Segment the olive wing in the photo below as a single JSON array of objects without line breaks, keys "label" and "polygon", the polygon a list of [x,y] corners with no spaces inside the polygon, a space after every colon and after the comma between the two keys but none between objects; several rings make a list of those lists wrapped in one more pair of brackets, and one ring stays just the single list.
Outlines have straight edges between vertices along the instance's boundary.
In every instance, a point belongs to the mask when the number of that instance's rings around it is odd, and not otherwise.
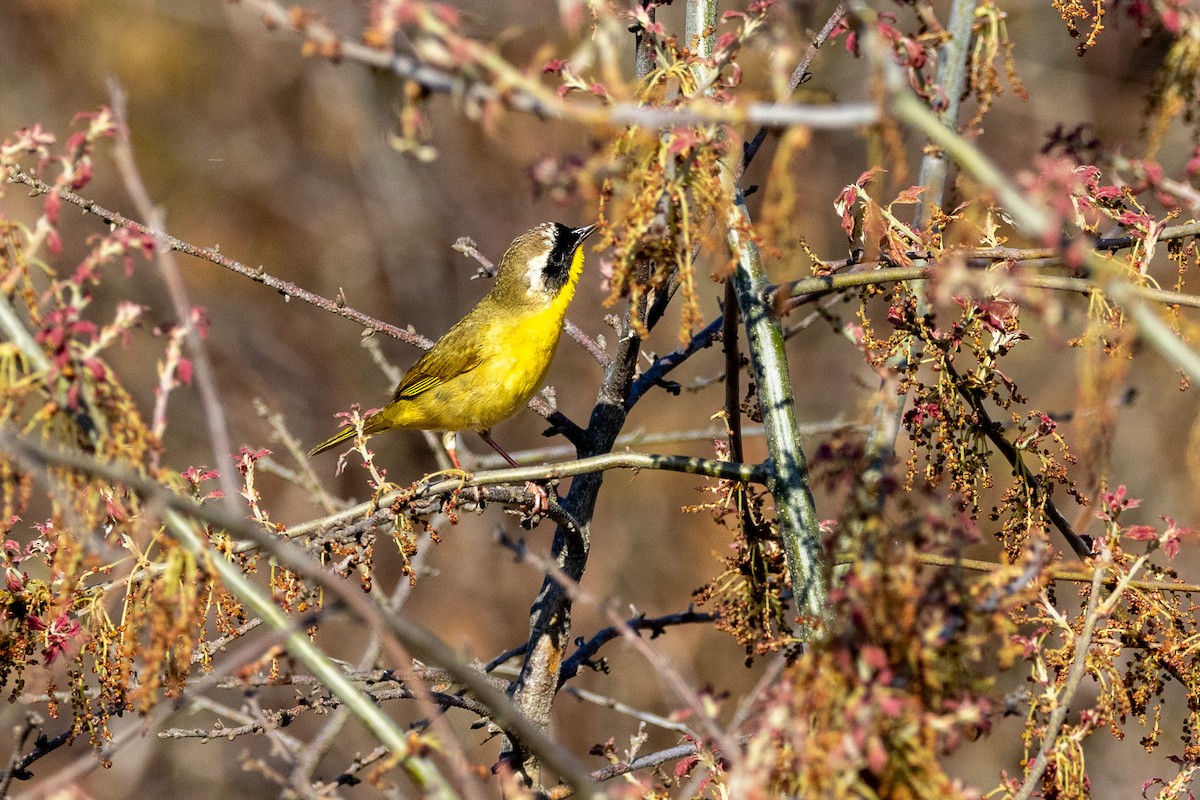
[{"label": "olive wing", "polygon": [[483,361],[477,339],[471,332],[470,327],[459,324],[454,327],[415,363],[404,376],[394,392],[393,401],[410,400],[476,368]]}]

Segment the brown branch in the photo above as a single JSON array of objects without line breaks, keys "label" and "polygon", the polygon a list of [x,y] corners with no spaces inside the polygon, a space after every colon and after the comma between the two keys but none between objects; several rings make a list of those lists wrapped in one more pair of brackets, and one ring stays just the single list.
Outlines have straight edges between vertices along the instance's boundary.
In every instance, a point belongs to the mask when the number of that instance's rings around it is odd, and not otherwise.
[{"label": "brown branch", "polygon": [[570,320],[566,320],[564,324],[564,332],[572,339],[582,346],[602,368],[607,367],[613,359],[605,350],[598,340],[591,337]]},{"label": "brown branch", "polygon": [[[822,28],[811,40],[809,46],[795,68],[789,81],[787,91],[789,95],[812,76],[807,70],[820,48],[845,16],[847,12],[845,3],[840,1]],[[735,173],[735,180],[739,180],[763,144],[769,129],[764,126],[759,128],[754,137],[744,145],[742,155]]]},{"label": "brown branch", "polygon": [[[598,782],[606,781],[637,770],[654,767],[670,761],[680,760],[698,752],[697,746],[691,743],[677,746],[636,758],[631,762],[618,763],[593,772],[593,778]],[[558,797],[564,797],[568,795],[554,795]]]},{"label": "brown branch", "polygon": [[[1101,615],[1099,600],[1100,590],[1105,569],[1097,568],[1094,574],[1085,612],[1083,629],[1076,637],[1072,662],[1065,682],[1056,699],[1057,703],[1046,724],[1038,754],[1027,772],[1022,786],[1014,796],[1014,800],[1028,800],[1036,789],[1049,762],[1056,741],[1070,707],[1070,703],[1087,672],[1087,654],[1095,627]],[[1106,548],[1100,562],[1105,567],[1111,564],[1111,557]],[[1114,591],[1113,596],[1118,595],[1119,589]]]},{"label": "brown branch", "polygon": [[377,49],[335,33],[328,25],[311,14],[293,14],[274,0],[240,0],[260,13],[268,27],[284,29],[305,37],[332,60],[350,60],[395,74],[432,92],[454,96],[470,108],[497,101],[509,109],[547,119],[567,120],[591,126],[616,126],[635,125],[648,128],[667,128],[678,125],[709,124],[760,125],[775,128],[798,126],[832,129],[855,128],[876,123],[880,113],[875,103],[859,102],[830,105],[806,104],[752,103],[740,108],[709,102],[674,108],[652,107],[630,102],[601,103],[565,101],[552,90],[489,51],[478,50],[478,43],[465,39],[460,40],[483,54],[478,65],[504,86],[501,90],[482,80],[465,78],[463,74],[433,67],[390,50]]},{"label": "brown branch", "polygon": [[[321,691],[289,707],[265,710],[260,710],[260,718],[245,723],[236,727],[225,727],[218,722],[214,728],[170,728],[157,733],[159,739],[233,739],[244,735],[261,733],[273,727],[287,725],[309,712],[321,713],[343,708],[343,702],[333,695]],[[469,711],[481,718],[490,719],[490,709],[477,701],[463,696],[428,690],[427,695],[435,703],[445,708],[457,708]],[[381,704],[390,700],[412,700],[419,695],[406,686],[384,689],[364,689],[365,693],[374,701]]]},{"label": "brown branch", "polygon": [[[953,567],[972,571],[992,573],[1006,567],[1005,563],[925,553],[916,555],[919,561],[932,566]],[[1138,579],[1129,582],[1128,587],[1140,590],[1185,593],[1200,593],[1200,584]],[[1093,581],[1095,574],[1095,569],[1083,570],[1063,568],[1051,568],[1048,573],[1050,579],[1056,581],[1083,583]],[[853,559],[841,558],[834,562],[840,565],[852,563]]]},{"label": "brown branch", "polygon": [[126,229],[162,242],[168,248],[215,264],[277,291],[287,300],[294,298],[355,322],[366,328],[383,333],[410,344],[426,349],[432,346],[432,341],[421,336],[381,321],[339,302],[308,291],[291,282],[270,275],[261,268],[253,268],[221,254],[218,248],[198,247],[154,228],[107,209],[73,192],[55,187],[22,170],[14,170],[9,177],[9,182],[27,185],[37,194],[51,193],[112,225]]}]

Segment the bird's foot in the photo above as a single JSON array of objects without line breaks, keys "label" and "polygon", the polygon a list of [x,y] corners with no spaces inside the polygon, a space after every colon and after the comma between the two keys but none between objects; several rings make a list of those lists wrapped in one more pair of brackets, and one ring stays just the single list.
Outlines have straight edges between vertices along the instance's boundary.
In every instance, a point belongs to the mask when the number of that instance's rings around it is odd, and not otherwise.
[{"label": "bird's foot", "polygon": [[[425,490],[443,480],[457,478],[460,484],[451,491],[450,506],[456,505],[458,497],[468,481],[472,479],[473,474],[459,467],[433,472],[423,478],[421,482]],[[484,499],[480,486],[471,486],[471,498],[477,508],[482,511],[484,505]]]},{"label": "bird's foot", "polygon": [[533,503],[530,511],[531,515],[538,515],[543,514],[549,510],[550,506],[549,496],[545,488],[539,484],[531,481],[525,484],[525,489],[533,495]]},{"label": "bird's foot", "polygon": [[463,488],[468,481],[474,476],[471,473],[459,467],[449,469],[441,470],[428,474],[422,479],[422,483],[428,487],[443,480],[457,479],[460,484],[459,489]]},{"label": "bird's foot", "polygon": [[522,510],[520,517],[521,527],[527,530],[532,530],[547,514],[552,506],[547,486],[530,481],[525,483],[524,488],[532,497],[532,502],[527,511]]}]

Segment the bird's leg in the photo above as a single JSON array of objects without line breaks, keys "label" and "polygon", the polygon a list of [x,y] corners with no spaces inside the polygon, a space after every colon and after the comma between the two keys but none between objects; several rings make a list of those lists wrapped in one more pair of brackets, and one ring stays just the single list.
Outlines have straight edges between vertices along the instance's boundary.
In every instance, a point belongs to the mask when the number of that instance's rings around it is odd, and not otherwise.
[{"label": "bird's leg", "polygon": [[499,454],[510,466],[515,468],[519,466],[515,461],[491,436],[489,430],[483,430],[478,432],[483,440]]},{"label": "bird's leg", "polygon": [[445,431],[442,438],[443,445],[451,461],[456,469],[463,470],[457,456],[457,431]]},{"label": "bird's leg", "polygon": [[[536,483],[530,481],[526,483],[526,488],[534,497],[531,513],[535,515],[543,513],[549,509],[549,498],[544,488]],[[478,432],[483,440],[497,452],[510,466],[515,468],[519,466],[515,461],[491,436],[489,430],[483,430]]]}]

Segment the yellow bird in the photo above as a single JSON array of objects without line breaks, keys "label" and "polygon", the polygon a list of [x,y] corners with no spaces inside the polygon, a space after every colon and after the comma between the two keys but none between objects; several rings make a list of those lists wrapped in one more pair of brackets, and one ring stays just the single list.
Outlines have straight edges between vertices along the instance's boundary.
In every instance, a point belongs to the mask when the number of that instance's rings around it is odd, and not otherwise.
[{"label": "yellow bird", "polygon": [[[475,430],[514,467],[516,463],[490,438],[489,428],[515,414],[541,386],[557,347],[569,302],[572,298],[584,263],[583,242],[597,227],[593,225],[574,228],[548,221],[518,236],[502,256],[494,288],[410,368],[399,383],[390,402],[363,422],[365,435],[398,428],[443,431],[451,459],[459,466],[453,444],[456,431]],[[346,426],[311,451],[311,457],[355,437],[354,426]]]}]

